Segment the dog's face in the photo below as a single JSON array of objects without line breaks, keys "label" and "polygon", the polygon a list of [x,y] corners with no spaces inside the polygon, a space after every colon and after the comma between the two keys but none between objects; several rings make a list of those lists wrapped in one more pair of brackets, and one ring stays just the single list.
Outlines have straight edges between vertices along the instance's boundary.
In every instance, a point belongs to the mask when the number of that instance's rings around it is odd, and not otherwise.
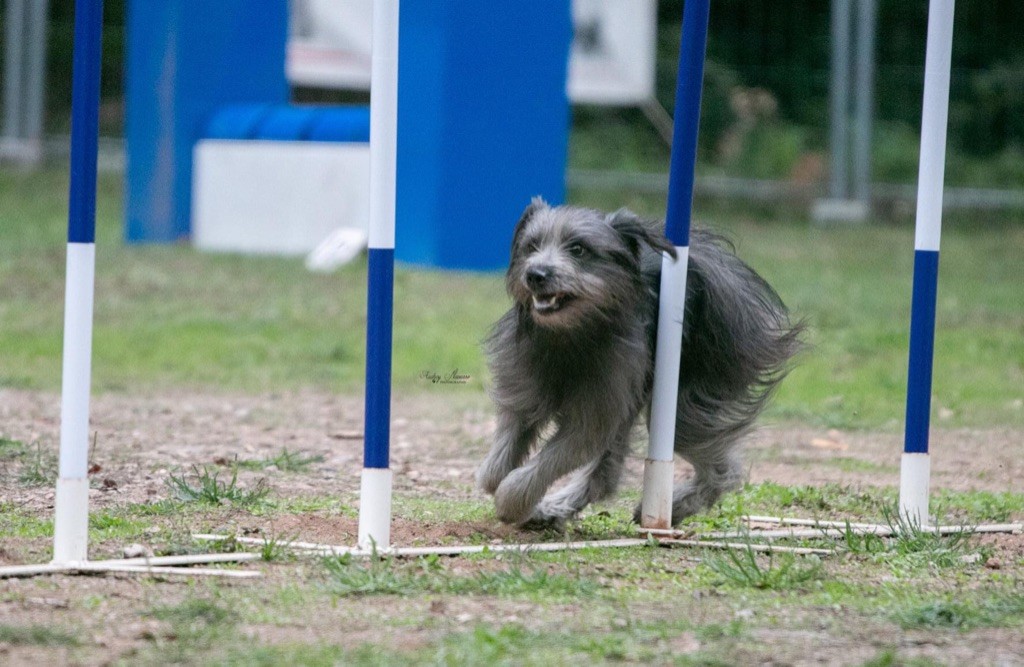
[{"label": "dog's face", "polygon": [[624,210],[611,214],[578,207],[551,207],[536,197],[524,212],[515,229],[510,266],[506,278],[508,292],[522,310],[528,313],[537,325],[547,328],[570,329],[588,322],[607,320],[636,302],[643,287],[640,271],[640,256],[642,243],[674,254],[674,249],[663,236],[653,233],[636,215]]}]

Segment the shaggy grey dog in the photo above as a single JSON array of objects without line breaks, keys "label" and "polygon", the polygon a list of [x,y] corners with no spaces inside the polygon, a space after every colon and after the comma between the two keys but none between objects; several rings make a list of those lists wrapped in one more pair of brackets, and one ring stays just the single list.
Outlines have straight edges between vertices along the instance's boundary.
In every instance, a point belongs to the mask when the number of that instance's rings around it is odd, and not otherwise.
[{"label": "shaggy grey dog", "polygon": [[[641,413],[649,417],[662,252],[676,254],[658,222],[643,220],[625,209],[611,214],[578,207],[551,207],[536,197],[516,225],[505,286],[515,305],[495,325],[486,343],[498,420],[495,443],[477,473],[478,486],[495,497],[497,516],[503,522],[537,527],[563,524],[590,503],[614,494],[630,447],[630,434]],[[773,288],[733,254],[731,247],[714,233],[696,229],[691,232],[675,451],[694,466],[695,477],[673,489],[673,523],[708,507],[743,480],[737,441],[748,431],[786,371],[788,361],[800,348],[801,325],[791,323],[786,309]],[[576,472],[562,489],[544,496],[556,480]],[[546,441],[535,457],[528,458],[535,444]]]}]

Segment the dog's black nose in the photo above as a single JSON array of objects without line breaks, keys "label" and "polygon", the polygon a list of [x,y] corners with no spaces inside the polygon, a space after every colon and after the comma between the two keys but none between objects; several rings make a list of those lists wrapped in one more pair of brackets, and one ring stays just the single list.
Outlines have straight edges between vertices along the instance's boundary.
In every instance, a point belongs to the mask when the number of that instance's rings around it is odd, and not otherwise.
[{"label": "dog's black nose", "polygon": [[536,266],[529,268],[526,272],[526,281],[528,286],[532,289],[541,288],[547,284],[553,273],[552,267],[547,266]]}]

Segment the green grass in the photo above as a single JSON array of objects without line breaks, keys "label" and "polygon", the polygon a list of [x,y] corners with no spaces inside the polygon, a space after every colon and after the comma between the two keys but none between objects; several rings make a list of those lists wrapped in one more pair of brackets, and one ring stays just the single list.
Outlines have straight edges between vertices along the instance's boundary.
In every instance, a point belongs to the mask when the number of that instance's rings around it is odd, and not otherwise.
[{"label": "green grass", "polygon": [[439,594],[491,596],[502,598],[523,596],[536,599],[571,599],[593,596],[598,589],[594,582],[578,575],[549,572],[545,564],[520,555],[509,556],[509,567],[496,570],[483,570],[471,575],[463,575],[453,572],[435,556],[421,558],[409,563],[386,557],[355,559],[346,555],[341,557],[331,557],[323,559],[323,566],[328,576],[326,587],[331,593],[340,597],[379,595],[405,596],[429,593]]},{"label": "green grass", "polygon": [[68,647],[75,646],[80,643],[77,637],[63,630],[45,625],[20,626],[4,624],[0,624],[0,644],[8,644],[18,646]]},{"label": "green grass", "polygon": [[[359,261],[330,276],[308,274],[298,259],[204,255],[184,246],[126,247],[121,241],[121,189],[117,177],[100,178],[94,380],[98,390],[165,391],[173,387],[264,392],[306,387],[358,393],[363,377],[366,266]],[[736,240],[740,254],[769,279],[797,314],[809,320],[811,347],[781,388],[770,415],[830,427],[896,429],[902,423],[913,240],[911,221],[860,228],[816,228],[798,215],[698,202],[697,219],[723,229]],[[939,426],[1024,425],[1024,300],[1021,296],[1019,258],[1024,250],[1024,225],[974,223],[968,214],[949,212],[944,232],[934,382],[934,423]],[[30,175],[1,171],[0,194],[6,206],[0,228],[0,323],[0,386],[57,389],[60,373],[66,178],[59,170]],[[489,326],[508,305],[500,275],[426,271],[400,267],[396,273],[394,382],[397,393],[442,391],[453,400],[483,396],[488,379],[479,346]],[[607,207],[629,205],[646,214],[659,215],[663,197],[578,191],[572,200]],[[456,368],[472,377],[468,385],[433,385],[419,377],[423,370],[446,372]]]},{"label": "green grass", "polygon": [[702,557],[702,565],[715,574],[720,582],[733,587],[778,590],[801,589],[822,577],[821,561],[815,556],[800,557],[790,553],[774,553],[760,554],[748,546],[747,550],[727,549],[719,551],[709,551]]},{"label": "green grass", "polygon": [[18,474],[18,482],[26,486],[39,486],[54,485],[57,479],[58,471],[58,463],[56,453],[49,448],[44,448],[41,443],[36,443],[35,448],[30,448],[21,458],[21,464]]},{"label": "green grass", "polygon": [[187,502],[193,502],[211,505],[224,505],[229,504],[244,507],[257,505],[267,497],[270,491],[265,478],[261,478],[249,488],[239,485],[237,471],[232,470],[230,480],[223,480],[219,477],[222,472],[208,466],[192,465],[191,474],[183,473],[172,473],[167,479],[167,484],[173,496],[179,500]]},{"label": "green grass", "polygon": [[21,441],[0,437],[0,460],[8,461],[20,458],[28,451],[29,447],[27,444]]},{"label": "green grass", "polygon": [[1016,595],[1009,595],[1005,593],[983,598],[973,596],[962,598],[948,597],[936,600],[914,601],[896,607],[890,610],[891,617],[905,628],[944,628],[962,630],[986,627],[1018,627],[1024,624],[1024,596]]}]

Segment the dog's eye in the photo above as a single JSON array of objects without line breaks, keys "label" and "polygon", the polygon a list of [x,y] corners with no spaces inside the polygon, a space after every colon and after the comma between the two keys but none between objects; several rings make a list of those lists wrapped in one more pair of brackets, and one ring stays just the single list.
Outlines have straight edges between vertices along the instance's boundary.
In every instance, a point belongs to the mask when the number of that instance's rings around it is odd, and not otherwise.
[{"label": "dog's eye", "polygon": [[581,258],[587,254],[587,250],[582,244],[576,243],[569,246],[568,251],[570,255],[577,258]]},{"label": "dog's eye", "polygon": [[537,241],[528,241],[526,245],[527,252],[534,253],[539,249],[539,245]]}]

